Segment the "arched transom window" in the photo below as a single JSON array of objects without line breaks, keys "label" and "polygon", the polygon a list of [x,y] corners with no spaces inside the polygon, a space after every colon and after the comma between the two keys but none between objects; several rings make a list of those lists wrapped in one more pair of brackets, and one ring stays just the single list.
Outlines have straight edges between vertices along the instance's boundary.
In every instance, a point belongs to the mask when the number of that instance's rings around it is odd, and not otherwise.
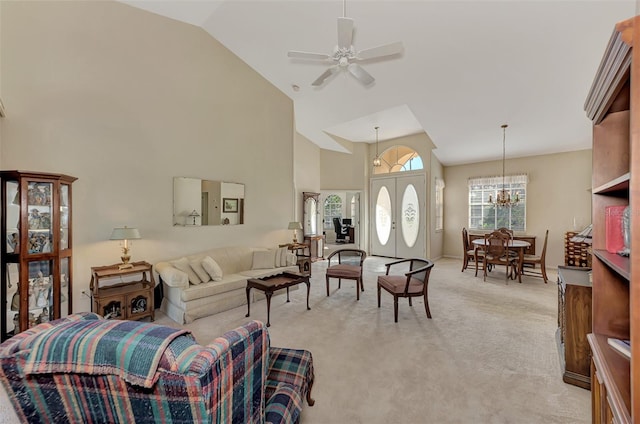
[{"label": "arched transom window", "polygon": [[383,174],[408,171],[423,170],[423,162],[421,157],[416,151],[409,147],[400,145],[396,145],[389,148],[380,154],[381,166],[374,167],[374,174]]}]

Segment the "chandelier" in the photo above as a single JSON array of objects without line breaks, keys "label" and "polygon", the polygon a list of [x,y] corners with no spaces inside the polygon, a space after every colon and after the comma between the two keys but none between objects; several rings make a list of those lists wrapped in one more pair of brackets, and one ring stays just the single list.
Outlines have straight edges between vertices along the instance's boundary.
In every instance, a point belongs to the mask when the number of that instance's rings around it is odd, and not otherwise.
[{"label": "chandelier", "polygon": [[496,198],[494,203],[491,194],[489,197],[489,203],[493,203],[497,206],[506,206],[511,207],[519,202],[519,196],[517,191],[512,199],[510,191],[506,189],[505,178],[505,149],[506,129],[508,125],[504,123],[501,127],[503,130],[503,147],[502,170],[502,189],[497,192]]},{"label": "chandelier", "polygon": [[376,153],[375,157],[373,161],[373,165],[374,167],[378,167],[381,166],[381,161],[379,157],[378,148],[378,132],[379,128],[377,125],[375,128],[374,126],[376,133]]}]

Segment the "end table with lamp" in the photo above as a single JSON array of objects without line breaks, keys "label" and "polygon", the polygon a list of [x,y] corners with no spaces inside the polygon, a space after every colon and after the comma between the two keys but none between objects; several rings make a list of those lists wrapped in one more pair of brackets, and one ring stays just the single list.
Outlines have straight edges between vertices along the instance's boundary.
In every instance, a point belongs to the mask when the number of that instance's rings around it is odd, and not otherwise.
[{"label": "end table with lamp", "polygon": [[106,266],[92,267],[91,272],[90,290],[92,299],[92,310],[108,319],[116,319],[137,320],[148,316],[154,321],[154,291],[155,285],[151,264],[141,261],[130,263],[130,240],[142,238],[137,228],[124,227],[114,228],[110,240],[123,240],[121,263]]}]

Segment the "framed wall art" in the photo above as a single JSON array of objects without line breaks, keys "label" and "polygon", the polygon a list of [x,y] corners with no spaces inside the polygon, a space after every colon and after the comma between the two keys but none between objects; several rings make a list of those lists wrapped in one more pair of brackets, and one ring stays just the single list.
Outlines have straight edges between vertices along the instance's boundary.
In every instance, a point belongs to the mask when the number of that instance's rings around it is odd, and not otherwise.
[{"label": "framed wall art", "polygon": [[223,212],[228,213],[237,213],[238,211],[238,199],[236,198],[223,198]]}]

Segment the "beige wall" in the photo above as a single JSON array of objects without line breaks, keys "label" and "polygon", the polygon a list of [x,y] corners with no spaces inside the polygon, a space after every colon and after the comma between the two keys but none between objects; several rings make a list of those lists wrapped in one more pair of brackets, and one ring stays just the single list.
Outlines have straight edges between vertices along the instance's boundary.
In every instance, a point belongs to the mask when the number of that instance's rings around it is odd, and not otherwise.
[{"label": "beige wall", "polygon": [[[294,203],[296,221],[303,223],[303,218],[302,214],[303,208],[303,192],[320,192],[320,148],[305,137],[296,132],[295,134],[294,153],[295,198]],[[298,231],[298,239],[302,238],[302,231]]]},{"label": "beige wall", "polygon": [[[107,241],[113,227],[126,225],[139,228],[143,238],[133,244],[132,259],[154,262],[218,246],[231,245],[273,246],[291,239],[287,226],[294,209],[293,170],[293,102],[199,28],[114,2],[48,1],[44,2],[0,2],[2,37],[0,48],[3,99],[11,112],[2,125],[1,168],[67,173],[79,178],[74,185],[74,311],[89,310],[89,299],[80,292],[88,289],[90,267],[117,263],[120,252],[118,242]],[[172,227],[172,177],[184,176],[244,183],[246,187],[245,226]]]},{"label": "beige wall", "polygon": [[[545,230],[549,228],[549,237],[546,260],[547,266],[551,268],[564,264],[564,233],[575,229],[581,230],[591,223],[591,149],[573,152],[514,159],[507,159],[506,166],[506,174],[522,172],[529,174],[529,182],[527,187],[526,234],[536,236],[537,253],[541,252]],[[501,175],[502,160],[474,164],[445,167],[445,222],[444,256],[461,257],[462,253],[461,229],[468,226],[468,178]]]},{"label": "beige wall", "polygon": [[430,188],[430,203],[429,205],[431,217],[430,222],[430,241],[428,249],[428,259],[435,260],[443,256],[443,252],[444,234],[444,230],[435,231],[436,204],[435,181],[436,177],[444,180],[444,168],[435,155],[436,154],[430,153],[430,168],[431,172],[428,180],[428,184]]}]

